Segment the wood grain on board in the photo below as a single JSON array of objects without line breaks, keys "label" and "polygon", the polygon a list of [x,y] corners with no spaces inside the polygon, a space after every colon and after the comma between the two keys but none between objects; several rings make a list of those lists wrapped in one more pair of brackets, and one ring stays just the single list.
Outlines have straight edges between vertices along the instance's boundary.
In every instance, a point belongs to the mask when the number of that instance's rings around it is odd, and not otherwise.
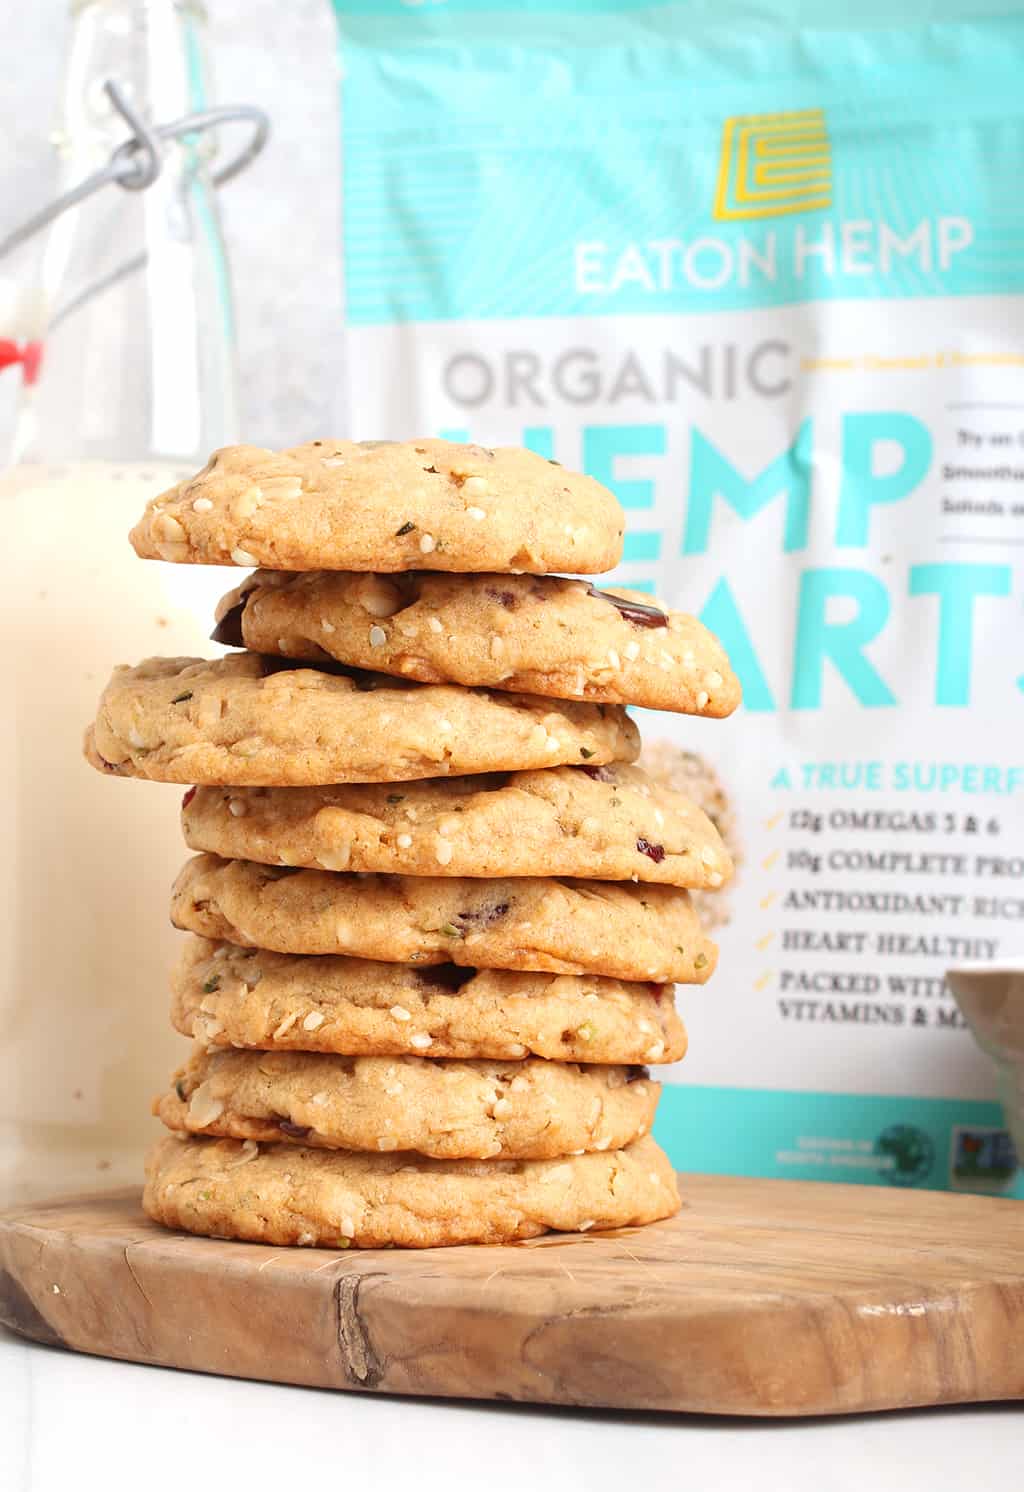
[{"label": "wood grain on board", "polygon": [[145,1219],[133,1190],[20,1207],[0,1217],[0,1321],[36,1341],[138,1362],[325,1388],[718,1414],[805,1415],[1024,1397],[1024,1205],[1004,1200],[880,1188],[684,1175],[684,1210],[671,1222],[609,1234],[555,1235],[511,1247],[333,1252],[246,1245],[168,1232]]}]

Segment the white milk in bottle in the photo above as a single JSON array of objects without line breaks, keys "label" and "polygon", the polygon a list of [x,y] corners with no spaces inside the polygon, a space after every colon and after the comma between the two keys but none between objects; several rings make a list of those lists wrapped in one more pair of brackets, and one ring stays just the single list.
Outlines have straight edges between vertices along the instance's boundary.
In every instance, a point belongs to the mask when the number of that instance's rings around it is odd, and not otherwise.
[{"label": "white milk in bottle", "polygon": [[27,466],[0,478],[3,550],[0,604],[7,647],[0,731],[4,782],[0,985],[0,1198],[7,1200],[140,1179],[144,1145],[156,1130],[149,1103],[188,1048],[169,1026],[168,973],[182,937],[167,920],[171,881],[186,857],[177,816],[182,788],[100,775],[82,757],[82,737],[112,667],[153,654],[209,656],[221,651],[208,643],[216,598],[240,578],[237,571],[139,560],[126,539],[146,500],[184,473],[150,464],[79,463],[60,467]]}]

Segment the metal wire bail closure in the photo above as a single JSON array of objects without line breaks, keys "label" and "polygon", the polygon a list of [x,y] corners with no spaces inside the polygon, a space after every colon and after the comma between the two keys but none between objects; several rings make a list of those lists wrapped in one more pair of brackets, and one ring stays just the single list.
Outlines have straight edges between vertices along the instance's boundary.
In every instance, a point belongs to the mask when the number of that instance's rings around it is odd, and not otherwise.
[{"label": "metal wire bail closure", "polygon": [[220,187],[243,171],[263,150],[270,133],[269,117],[262,109],[249,105],[226,106],[196,112],[164,125],[150,126],[128,101],[125,91],[114,79],[108,79],[102,86],[114,109],[131,129],[131,136],[116,147],[107,163],[26,221],[0,242],[1,259],[63,213],[106,185],[113,184],[130,191],[144,191],[156,181],[163,167],[165,143],[205,132],[224,124],[243,122],[253,127],[250,138],[242,149],[210,178],[214,186]]}]

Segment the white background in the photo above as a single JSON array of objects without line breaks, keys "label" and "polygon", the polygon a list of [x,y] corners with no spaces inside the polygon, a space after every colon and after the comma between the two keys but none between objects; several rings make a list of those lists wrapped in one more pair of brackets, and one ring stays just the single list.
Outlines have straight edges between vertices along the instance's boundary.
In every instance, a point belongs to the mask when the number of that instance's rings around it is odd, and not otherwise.
[{"label": "white background", "polygon": [[669,1492],[979,1492],[1001,1492],[1018,1484],[1022,1425],[1020,1406],[996,1406],[821,1420],[764,1421],[559,1410],[380,1397],[272,1386],[119,1364],[24,1344],[0,1330],[0,1483],[4,1492],[181,1492],[185,1489],[303,1489],[314,1484],[361,1492],[481,1492]]}]

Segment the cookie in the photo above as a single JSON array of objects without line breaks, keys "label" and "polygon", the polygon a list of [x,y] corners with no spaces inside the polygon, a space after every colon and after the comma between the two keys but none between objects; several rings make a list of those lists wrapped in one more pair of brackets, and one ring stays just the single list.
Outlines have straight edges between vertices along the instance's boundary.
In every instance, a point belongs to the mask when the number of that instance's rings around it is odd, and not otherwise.
[{"label": "cookie", "polygon": [[215,453],[203,471],[152,500],[130,537],[137,554],[145,558],[287,570],[343,570],[400,572],[409,570],[598,573],[613,568],[621,558],[625,519],[617,499],[599,483],[521,448],[492,449],[425,438],[409,442],[317,440],[279,452],[253,446],[230,446]]},{"label": "cookie", "polygon": [[620,1150],[542,1161],[433,1161],[408,1155],[341,1152],[287,1145],[167,1136],[149,1151],[143,1208],[151,1218],[175,1230],[262,1243],[333,1248],[507,1243],[554,1231],[573,1232],[637,1226],[675,1215],[680,1205],[675,1175],[666,1156],[648,1135]]},{"label": "cookie", "polygon": [[292,955],[249,949],[190,935],[172,975],[172,1021],[177,1030],[210,1046],[388,1056],[428,1053],[431,1057],[510,1059],[533,1055],[556,1060],[630,1064],[677,1061],[686,1054],[686,1033],[674,1005],[672,985],[628,982],[604,978],[461,968],[452,964],[413,966],[337,956]]},{"label": "cookie", "polygon": [[319,572],[296,574],[260,571],[221,600],[215,641],[291,658],[318,661],[326,658],[429,683],[448,682],[717,717],[727,716],[740,704],[741,687],[718,640],[694,617],[654,605],[644,593],[625,590],[600,591],[584,581],[552,576],[451,575],[417,572],[396,576]]},{"label": "cookie", "polygon": [[361,872],[480,877],[549,875],[651,882],[697,888],[720,887],[732,872],[729,858],[711,821],[685,797],[654,786],[639,768],[614,765],[430,779],[400,784],[369,784],[307,788],[202,788],[187,794],[182,811],[183,834],[190,848],[263,863]]},{"label": "cookie", "polygon": [[85,752],[93,765],[115,774],[188,784],[307,785],[357,781],[397,781],[441,774],[527,768],[583,761],[633,760],[639,749],[638,731],[619,706],[554,702],[526,696],[402,682],[383,675],[337,674],[309,668],[279,668],[272,659],[242,652],[214,661],[185,658],[152,658],[134,667],[117,668],[102,696]]},{"label": "cookie", "polygon": [[200,855],[185,864],[172,891],[171,921],[178,927],[214,939],[287,953],[345,954],[388,962],[439,964],[574,974],[598,974],[630,981],[704,983],[713,972],[718,950],[702,933],[687,892],[670,887],[540,878],[490,880],[342,874],[308,869],[285,869]]},{"label": "cookie", "polygon": [[593,1150],[617,1149],[650,1130],[660,1091],[644,1067],[592,1066],[532,1059],[511,1062],[438,1060],[421,1057],[357,1057],[297,1052],[207,1051],[199,1048],[172,1080],[171,1089],[156,1101],[153,1112],[172,1130],[269,1143],[285,1139],[320,1148],[383,1152],[407,1150],[439,1159],[548,1158]]}]

